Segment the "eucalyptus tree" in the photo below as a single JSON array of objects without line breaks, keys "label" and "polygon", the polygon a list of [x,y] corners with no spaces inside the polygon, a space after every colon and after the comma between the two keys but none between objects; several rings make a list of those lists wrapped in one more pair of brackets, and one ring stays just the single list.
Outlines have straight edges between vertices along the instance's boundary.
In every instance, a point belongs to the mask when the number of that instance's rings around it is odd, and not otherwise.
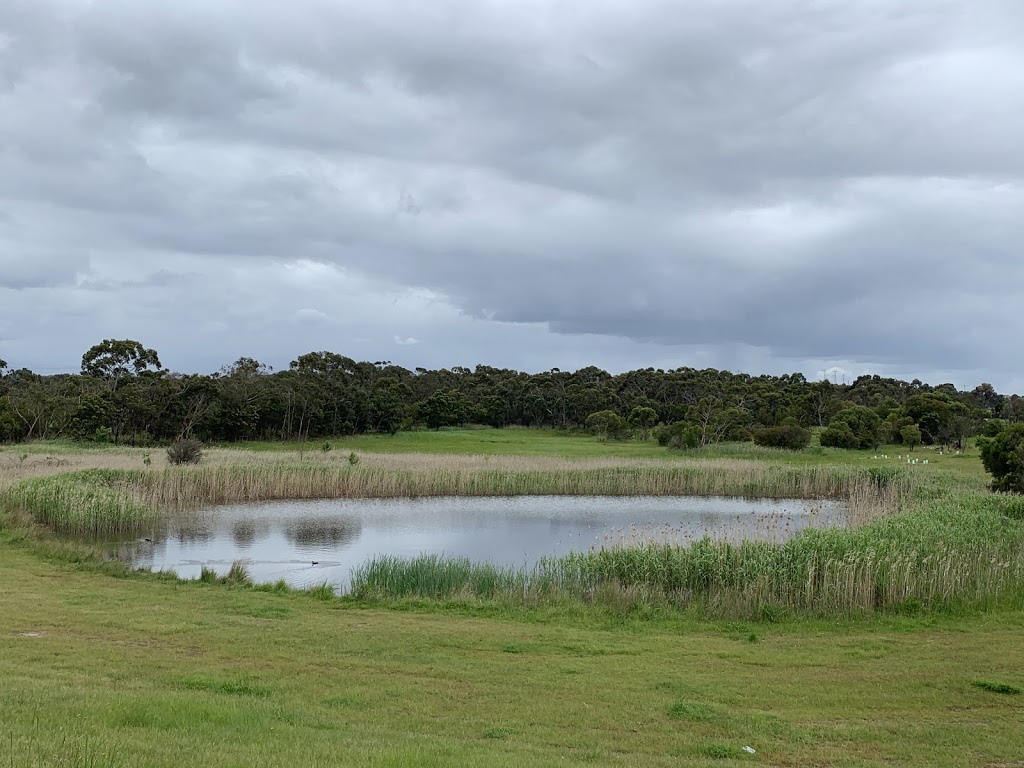
[{"label": "eucalyptus tree", "polygon": [[25,440],[57,438],[64,434],[71,423],[80,393],[72,377],[67,375],[51,376],[41,376],[27,369],[21,369],[8,374],[6,378],[7,389],[5,396],[9,413],[13,414],[18,427],[16,439]]},{"label": "eucalyptus tree", "polygon": [[261,436],[271,392],[269,377],[272,369],[254,358],[242,357],[212,376],[219,386],[218,398],[220,407],[216,411],[214,428],[220,438],[229,440],[252,439]]},{"label": "eucalyptus tree", "polygon": [[155,349],[146,348],[138,341],[127,339],[123,340],[107,339],[93,346],[82,356],[81,371],[84,376],[94,377],[109,382],[111,392],[115,390],[120,382],[127,377],[137,376],[146,371],[161,369],[161,364]]}]

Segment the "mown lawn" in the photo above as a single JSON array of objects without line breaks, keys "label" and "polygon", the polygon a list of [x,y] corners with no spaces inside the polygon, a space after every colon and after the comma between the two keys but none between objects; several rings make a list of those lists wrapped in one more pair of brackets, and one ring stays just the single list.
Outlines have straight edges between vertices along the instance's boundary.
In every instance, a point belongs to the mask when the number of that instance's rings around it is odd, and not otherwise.
[{"label": "mown lawn", "polygon": [[938,766],[1014,765],[1024,754],[1024,696],[984,690],[977,680],[1024,688],[1024,614],[1012,613],[936,619],[890,619],[832,624],[804,622],[776,625],[694,622],[683,619],[626,620],[595,612],[486,615],[450,608],[378,609],[221,586],[176,583],[151,577],[123,579],[47,561],[15,544],[0,541],[0,766],[325,766],[722,765]]}]

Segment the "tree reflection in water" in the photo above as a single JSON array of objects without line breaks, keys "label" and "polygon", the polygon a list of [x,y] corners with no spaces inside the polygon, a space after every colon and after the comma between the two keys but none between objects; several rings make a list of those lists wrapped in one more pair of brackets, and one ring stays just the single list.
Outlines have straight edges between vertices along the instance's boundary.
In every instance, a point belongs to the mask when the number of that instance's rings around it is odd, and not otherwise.
[{"label": "tree reflection in water", "polygon": [[[257,527],[250,521],[238,521],[232,527],[232,538],[235,544],[241,549],[247,549],[252,545],[257,536]],[[269,533],[269,529],[264,525],[264,534]]]},{"label": "tree reflection in water", "polygon": [[335,546],[347,544],[357,539],[362,530],[362,524],[356,517],[331,517],[301,518],[290,523],[284,529],[285,537],[294,544],[307,547],[324,545]]}]

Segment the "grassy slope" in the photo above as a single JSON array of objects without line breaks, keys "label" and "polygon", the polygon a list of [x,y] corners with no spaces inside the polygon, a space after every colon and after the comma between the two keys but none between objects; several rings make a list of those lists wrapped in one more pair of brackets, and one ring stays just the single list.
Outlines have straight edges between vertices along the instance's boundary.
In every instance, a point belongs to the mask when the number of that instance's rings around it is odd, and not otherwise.
[{"label": "grassy slope", "polygon": [[[1010,762],[1024,754],[1024,697],[985,692],[972,684],[978,678],[1024,686],[1019,613],[922,623],[908,619],[832,626],[814,623],[768,626],[659,622],[594,627],[594,617],[528,622],[436,612],[408,612],[342,608],[301,595],[281,595],[143,579],[121,580],[43,562],[19,549],[4,548],[0,564],[0,765],[91,765],[173,766],[380,765],[729,765],[747,761],[773,765],[974,765]],[[759,751],[753,759],[738,750],[747,743]]]},{"label": "grassy slope", "polygon": [[[427,607],[406,611],[343,607],[299,595],[280,595],[143,578],[122,580],[44,560],[0,538],[0,765],[222,766],[321,765],[741,765],[1012,765],[1024,752],[1024,696],[991,694],[971,684],[979,678],[1024,687],[1021,613],[930,620],[896,619],[836,624],[803,621],[779,626],[688,623],[682,619],[623,624],[590,611],[578,616],[489,616]],[[585,457],[611,449],[625,456],[664,455],[656,446],[598,443],[587,437],[468,431],[361,439],[350,444],[355,450],[410,450],[467,453],[519,453]],[[950,466],[981,474],[976,459],[945,458]],[[840,455],[804,454],[796,460],[835,462]],[[842,455],[856,463],[874,463],[871,453]],[[726,449],[730,455],[757,458],[757,451]],[[753,758],[737,750],[748,743],[759,751]],[[75,452],[53,444],[30,450]]]}]

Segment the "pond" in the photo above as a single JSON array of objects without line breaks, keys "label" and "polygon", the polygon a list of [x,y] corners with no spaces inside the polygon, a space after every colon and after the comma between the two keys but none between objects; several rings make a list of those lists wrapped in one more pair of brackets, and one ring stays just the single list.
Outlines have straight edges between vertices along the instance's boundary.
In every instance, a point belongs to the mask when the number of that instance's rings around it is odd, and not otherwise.
[{"label": "pond", "polygon": [[203,565],[224,575],[234,561],[244,561],[255,582],[264,583],[283,579],[293,587],[309,587],[327,582],[344,591],[354,568],[379,555],[409,558],[427,553],[511,566],[533,565],[539,558],[604,547],[655,542],[683,543],[704,537],[782,541],[804,528],[842,525],[845,507],[841,502],[693,497],[628,497],[530,496],[403,499],[288,501],[224,506],[174,517],[163,531],[149,539],[120,544],[117,554],[135,567],[174,571],[183,578],[198,578]]}]

